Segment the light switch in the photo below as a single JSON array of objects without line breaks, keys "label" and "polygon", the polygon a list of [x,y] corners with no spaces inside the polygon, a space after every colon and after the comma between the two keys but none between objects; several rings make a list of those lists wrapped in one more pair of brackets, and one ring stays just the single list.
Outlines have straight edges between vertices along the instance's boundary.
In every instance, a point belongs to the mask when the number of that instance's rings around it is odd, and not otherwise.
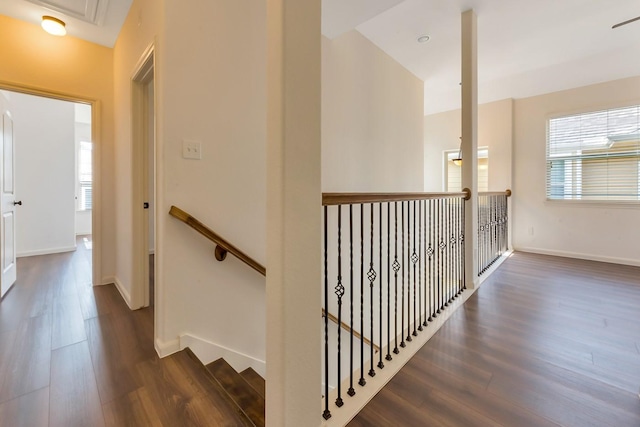
[{"label": "light switch", "polygon": [[188,159],[193,159],[200,160],[202,157],[201,148],[201,144],[199,141],[187,140],[183,140],[183,149],[182,147],[183,154],[183,158]]}]

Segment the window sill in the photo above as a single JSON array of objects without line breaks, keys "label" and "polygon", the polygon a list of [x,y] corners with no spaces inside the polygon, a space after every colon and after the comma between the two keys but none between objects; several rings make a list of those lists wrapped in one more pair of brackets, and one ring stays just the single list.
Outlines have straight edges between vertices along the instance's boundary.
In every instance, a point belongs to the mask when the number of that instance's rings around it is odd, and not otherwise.
[{"label": "window sill", "polygon": [[631,209],[640,209],[640,201],[615,201],[593,200],[573,200],[545,199],[545,204],[550,205],[558,205],[575,206],[597,208],[608,208]]}]

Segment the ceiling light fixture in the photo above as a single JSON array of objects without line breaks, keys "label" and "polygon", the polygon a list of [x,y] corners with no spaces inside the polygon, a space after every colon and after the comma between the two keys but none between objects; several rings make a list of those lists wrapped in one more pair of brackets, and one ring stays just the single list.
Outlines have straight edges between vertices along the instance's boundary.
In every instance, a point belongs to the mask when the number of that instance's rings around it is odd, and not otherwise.
[{"label": "ceiling light fixture", "polygon": [[425,43],[429,41],[430,40],[430,36],[425,34],[426,35],[422,35],[417,38],[417,42],[420,43]]},{"label": "ceiling light fixture", "polygon": [[458,154],[456,158],[452,159],[453,164],[460,167],[462,164],[462,139],[460,136],[460,143],[459,150]]},{"label": "ceiling light fixture", "polygon": [[57,18],[50,16],[43,16],[41,25],[44,30],[48,33],[57,36],[62,36],[66,35],[66,24],[61,20]]}]

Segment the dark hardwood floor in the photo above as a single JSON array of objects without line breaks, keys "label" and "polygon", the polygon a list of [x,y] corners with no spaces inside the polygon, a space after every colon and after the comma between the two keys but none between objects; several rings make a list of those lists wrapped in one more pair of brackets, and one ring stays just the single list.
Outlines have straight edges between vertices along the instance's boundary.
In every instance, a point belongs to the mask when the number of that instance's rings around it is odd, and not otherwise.
[{"label": "dark hardwood floor", "polygon": [[348,426],[572,426],[581,427],[594,426],[639,427],[640,420],[640,268],[522,253],[516,253],[470,298],[382,391],[378,394]]},{"label": "dark hardwood floor", "polygon": [[91,287],[91,253],[79,239],[77,252],[22,258],[18,260],[18,281],[0,302],[0,427],[62,426],[69,427],[127,426],[228,426],[247,425],[236,418],[237,409],[228,399],[220,397],[221,387],[203,378],[193,360],[182,353],[160,360],[155,353],[153,342],[153,307],[131,312],[113,285]]}]

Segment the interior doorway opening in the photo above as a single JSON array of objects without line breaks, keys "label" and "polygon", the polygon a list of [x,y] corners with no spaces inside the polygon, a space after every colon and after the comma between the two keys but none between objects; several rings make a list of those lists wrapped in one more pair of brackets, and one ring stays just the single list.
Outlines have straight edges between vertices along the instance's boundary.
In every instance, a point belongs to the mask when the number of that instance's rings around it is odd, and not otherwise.
[{"label": "interior doorway opening", "polygon": [[[3,108],[3,138],[2,163],[13,167],[12,174],[3,173],[1,187],[13,190],[13,213],[2,216],[14,218],[2,235],[12,235],[11,246],[3,248],[4,260],[13,257],[14,261],[20,258],[77,251],[82,252],[81,259],[85,260],[82,277],[83,285],[94,285],[93,230],[94,170],[93,107],[90,102],[64,98],[42,93],[0,88]],[[3,295],[7,291],[11,281],[3,276]],[[14,278],[19,274],[16,267]]]}]

